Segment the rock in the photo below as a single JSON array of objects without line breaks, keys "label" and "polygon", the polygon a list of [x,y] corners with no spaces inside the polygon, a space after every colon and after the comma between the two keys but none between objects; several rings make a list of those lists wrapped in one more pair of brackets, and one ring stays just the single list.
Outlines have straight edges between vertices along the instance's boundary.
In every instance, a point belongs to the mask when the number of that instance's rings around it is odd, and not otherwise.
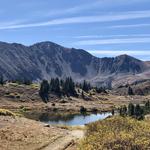
[{"label": "rock", "polygon": [[44,124],[44,127],[50,127],[50,125],[48,124]]}]

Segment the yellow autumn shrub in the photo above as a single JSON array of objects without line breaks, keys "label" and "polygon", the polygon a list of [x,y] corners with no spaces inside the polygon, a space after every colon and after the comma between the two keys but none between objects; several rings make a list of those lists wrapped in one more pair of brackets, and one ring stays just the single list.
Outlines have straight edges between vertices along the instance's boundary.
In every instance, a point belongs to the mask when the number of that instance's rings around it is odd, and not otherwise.
[{"label": "yellow autumn shrub", "polygon": [[15,114],[14,113],[6,109],[0,109],[0,116],[13,116],[14,118]]},{"label": "yellow autumn shrub", "polygon": [[79,150],[149,150],[150,148],[150,121],[139,121],[128,117],[124,117],[116,116],[111,118],[110,118],[90,124],[87,127],[87,132],[85,138],[81,142],[79,146]]}]

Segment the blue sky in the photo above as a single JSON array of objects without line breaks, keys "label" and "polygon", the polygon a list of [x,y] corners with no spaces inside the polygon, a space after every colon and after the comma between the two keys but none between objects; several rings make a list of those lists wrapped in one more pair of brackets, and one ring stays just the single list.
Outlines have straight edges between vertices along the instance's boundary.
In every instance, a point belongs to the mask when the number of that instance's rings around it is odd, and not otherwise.
[{"label": "blue sky", "polygon": [[116,56],[122,54],[128,54],[143,60],[150,60],[150,0],[71,0],[11,0],[0,0],[0,41],[21,43],[26,45],[30,45],[37,42],[44,41],[51,41],[62,45],[66,47],[71,47],[84,49],[98,57],[110,56],[108,57]]}]

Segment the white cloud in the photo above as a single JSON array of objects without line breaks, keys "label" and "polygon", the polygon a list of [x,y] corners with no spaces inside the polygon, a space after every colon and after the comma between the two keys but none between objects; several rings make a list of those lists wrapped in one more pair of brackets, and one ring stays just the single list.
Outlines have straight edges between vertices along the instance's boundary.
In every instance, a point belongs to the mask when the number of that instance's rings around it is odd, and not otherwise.
[{"label": "white cloud", "polygon": [[35,27],[52,26],[57,25],[72,24],[89,23],[107,22],[116,21],[124,20],[135,19],[146,18],[150,18],[150,11],[146,10],[148,11],[135,11],[125,12],[117,14],[97,15],[99,16],[85,16],[77,17],[73,17],[58,19],[50,20],[52,21],[40,22],[34,23],[22,24],[8,25],[10,24],[3,26],[4,25],[0,25],[0,30],[9,29],[27,28]]},{"label": "white cloud", "polygon": [[68,14],[66,15],[71,14],[78,13],[86,10],[93,9],[96,7],[100,6],[100,4],[104,1],[96,1],[94,2],[81,5],[74,6],[69,8],[67,8],[60,10],[51,10],[51,11],[46,13],[46,16],[52,16],[61,15]]},{"label": "white cloud", "polygon": [[107,27],[110,28],[125,28],[138,27],[150,27],[150,24],[132,24],[128,25],[118,25]]},{"label": "white cloud", "polygon": [[75,36],[72,38],[79,39],[89,39],[96,38],[94,39],[101,38],[108,38],[121,37],[149,37],[150,35],[150,34],[126,34],[128,35],[122,34],[117,34],[115,35],[85,35]]},{"label": "white cloud", "polygon": [[145,38],[131,38],[117,39],[106,39],[102,40],[104,39],[100,40],[84,40],[78,41],[73,44],[77,45],[98,45],[113,44],[118,44],[133,43],[150,43],[150,38],[148,37],[149,38],[143,37]]},{"label": "white cloud", "polygon": [[[97,9],[98,7],[98,13],[100,9],[101,8],[110,7],[122,5],[127,5],[135,3],[141,3],[141,0],[129,0],[131,1],[123,0],[93,0],[89,2],[79,5],[73,6],[69,8],[61,9],[62,10],[58,9],[53,9],[49,11],[40,12],[38,11],[37,15],[42,14],[44,16],[50,16],[65,15],[65,14],[68,15],[82,12],[88,10]],[[149,0],[142,0],[142,2],[146,2]]]}]

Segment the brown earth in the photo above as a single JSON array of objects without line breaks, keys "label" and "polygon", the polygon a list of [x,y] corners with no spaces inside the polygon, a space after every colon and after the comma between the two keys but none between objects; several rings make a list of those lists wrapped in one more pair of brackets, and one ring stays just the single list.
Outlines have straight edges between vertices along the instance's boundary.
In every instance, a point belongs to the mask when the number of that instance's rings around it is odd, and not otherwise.
[{"label": "brown earth", "polygon": [[3,108],[11,110],[24,111],[30,110],[43,111],[56,111],[75,112],[79,112],[81,106],[84,106],[89,111],[91,111],[96,108],[99,111],[108,111],[125,104],[128,104],[129,102],[136,103],[141,103],[145,101],[150,100],[150,95],[144,96],[137,96],[139,95],[132,96],[120,95],[119,92],[114,94],[112,91],[109,91],[108,94],[102,93],[99,94],[92,91],[89,93],[85,93],[85,99],[82,99],[80,95],[79,98],[71,97],[64,97],[60,99],[55,95],[51,94],[49,95],[50,99],[49,98],[49,103],[45,104],[41,99],[39,96],[38,91],[39,86],[35,84],[27,86],[23,85],[12,84],[8,84],[4,86],[0,86],[0,108]]},{"label": "brown earth", "polygon": [[20,117],[0,116],[0,150],[62,150],[66,149],[67,150],[74,150],[77,141],[83,137],[83,130],[76,129],[74,130],[69,130],[65,128],[47,125],[44,124],[39,122]]},{"label": "brown earth", "polygon": [[[39,86],[35,84],[27,86],[24,85],[12,84],[13,83],[0,86],[0,108],[3,108],[19,112],[30,110],[28,111],[55,111],[74,112],[79,112],[81,106],[84,106],[88,111],[92,111],[95,108],[100,111],[108,111],[112,109],[112,108],[116,108],[122,105],[127,104],[130,102],[135,103],[141,103],[145,101],[150,100],[150,95],[144,96],[127,96],[121,95],[112,91],[108,91],[108,93],[101,93],[99,94],[92,91],[88,93],[85,93],[85,99],[82,99],[80,95],[79,98],[72,97],[66,98],[68,97],[59,98],[52,94],[49,95],[50,99],[48,104],[43,103],[41,99],[38,94]],[[28,119],[21,117],[0,116],[0,150],[60,150],[76,150],[78,141],[80,139],[84,136],[83,130],[77,129],[70,129],[63,127],[59,127],[48,125]]]}]

